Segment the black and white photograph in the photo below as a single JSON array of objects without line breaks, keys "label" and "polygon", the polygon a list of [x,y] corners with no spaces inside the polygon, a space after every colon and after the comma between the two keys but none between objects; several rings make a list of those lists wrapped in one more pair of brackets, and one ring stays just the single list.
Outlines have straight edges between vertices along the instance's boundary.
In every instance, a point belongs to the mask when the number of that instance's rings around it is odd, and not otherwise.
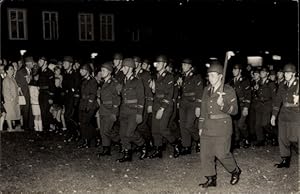
[{"label": "black and white photograph", "polygon": [[140,194],[262,193],[296,194],[300,192],[299,148],[300,130],[299,77],[299,0],[0,0],[0,193],[44,193],[73,194],[77,193]]}]

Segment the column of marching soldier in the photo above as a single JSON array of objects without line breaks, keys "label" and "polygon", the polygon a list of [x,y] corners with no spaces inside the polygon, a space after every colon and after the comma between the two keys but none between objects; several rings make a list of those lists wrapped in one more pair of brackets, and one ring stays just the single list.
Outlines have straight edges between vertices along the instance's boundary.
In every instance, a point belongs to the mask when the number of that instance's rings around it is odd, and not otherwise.
[{"label": "column of marching soldier", "polygon": [[[218,158],[232,175],[230,183],[234,185],[238,182],[241,171],[235,162],[229,150],[242,148],[248,148],[252,145],[259,147],[269,144],[275,146],[279,145],[282,163],[276,164],[278,168],[289,167],[291,154],[290,149],[291,145],[298,147],[299,135],[297,128],[300,124],[299,101],[299,82],[295,65],[290,63],[277,71],[271,71],[266,67],[255,68],[248,72],[244,70],[240,62],[234,62],[232,72],[232,78],[224,88],[224,93],[220,95],[218,88],[222,78],[223,68],[217,61],[211,61],[207,79],[203,79],[195,70],[192,59],[186,58],[181,61],[181,73],[174,71],[172,62],[163,55],[158,56],[152,63],[139,57],[123,58],[122,54],[116,53],[111,61],[102,64],[97,72],[91,62],[81,65],[69,56],[65,56],[60,65],[54,60],[48,60],[44,57],[39,58],[37,68],[39,92],[39,102],[44,131],[50,129],[51,124],[55,123],[50,112],[50,107],[57,103],[63,107],[63,130],[66,142],[78,141],[78,148],[88,148],[95,139],[96,147],[102,144],[102,148],[97,155],[101,157],[111,156],[112,145],[118,145],[123,156],[116,161],[122,162],[131,161],[133,152],[139,152],[139,159],[152,158],[162,158],[167,143],[172,145],[174,158],[192,153],[193,144],[196,152],[200,152],[200,135],[201,137],[201,160],[204,165],[207,182],[200,184],[204,187],[216,186],[216,174],[214,170],[210,170],[211,162],[208,157]],[[62,71],[60,91],[54,81],[57,80],[56,69],[61,66]],[[25,69],[31,69],[34,62],[32,57],[25,57]],[[28,124],[23,125],[28,128]]]}]

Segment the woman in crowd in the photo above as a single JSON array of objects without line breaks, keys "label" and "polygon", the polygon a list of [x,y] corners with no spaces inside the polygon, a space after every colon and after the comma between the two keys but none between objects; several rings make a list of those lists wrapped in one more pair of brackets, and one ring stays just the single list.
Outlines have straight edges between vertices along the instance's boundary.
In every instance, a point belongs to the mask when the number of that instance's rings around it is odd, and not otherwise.
[{"label": "woman in crowd", "polygon": [[4,68],[7,75],[4,79],[2,84],[3,88],[2,89],[4,100],[4,107],[6,111],[6,119],[8,126],[8,131],[13,131],[12,122],[14,120],[20,120],[21,116],[20,115],[20,107],[18,103],[18,97],[19,91],[17,83],[14,77],[15,70],[14,69],[13,65],[9,64]]}]

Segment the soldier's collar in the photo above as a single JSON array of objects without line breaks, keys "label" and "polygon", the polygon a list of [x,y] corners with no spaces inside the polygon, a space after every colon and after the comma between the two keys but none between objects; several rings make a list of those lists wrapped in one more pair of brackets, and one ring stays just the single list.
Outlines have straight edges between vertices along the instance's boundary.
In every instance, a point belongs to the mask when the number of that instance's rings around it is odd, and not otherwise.
[{"label": "soldier's collar", "polygon": [[166,71],[165,69],[164,72],[163,70],[160,74],[159,72],[159,76],[164,77],[165,77],[167,72]]},{"label": "soldier's collar", "polygon": [[193,76],[193,73],[194,72],[190,71],[186,73],[185,76],[186,77]]}]

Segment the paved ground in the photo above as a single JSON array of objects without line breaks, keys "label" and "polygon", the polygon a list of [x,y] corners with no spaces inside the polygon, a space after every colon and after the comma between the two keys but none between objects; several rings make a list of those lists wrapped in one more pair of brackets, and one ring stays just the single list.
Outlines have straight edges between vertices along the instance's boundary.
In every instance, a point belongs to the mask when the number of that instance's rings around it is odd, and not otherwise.
[{"label": "paved ground", "polygon": [[194,153],[191,155],[174,159],[169,156],[171,153],[171,147],[168,147],[163,159],[160,159],[139,161],[136,154],[133,162],[121,164],[114,161],[120,156],[116,148],[113,151],[113,156],[109,158],[96,158],[97,148],[83,149],[76,149],[75,143],[67,144],[64,143],[61,136],[53,134],[49,135],[43,134],[38,136],[34,133],[16,132],[1,132],[1,162],[0,185],[0,192],[7,193],[27,193],[31,192],[38,193],[165,193],[260,193],[295,193],[299,192],[299,163],[298,156],[294,151],[290,169],[277,169],[272,165],[279,161],[278,151],[278,147],[269,147],[242,149],[235,151],[234,155],[242,170],[241,180],[238,185],[230,186],[230,176],[218,162],[218,173],[217,188],[203,189],[198,187],[198,183],[205,180],[202,176],[199,168],[200,164],[200,159],[199,154]]}]

